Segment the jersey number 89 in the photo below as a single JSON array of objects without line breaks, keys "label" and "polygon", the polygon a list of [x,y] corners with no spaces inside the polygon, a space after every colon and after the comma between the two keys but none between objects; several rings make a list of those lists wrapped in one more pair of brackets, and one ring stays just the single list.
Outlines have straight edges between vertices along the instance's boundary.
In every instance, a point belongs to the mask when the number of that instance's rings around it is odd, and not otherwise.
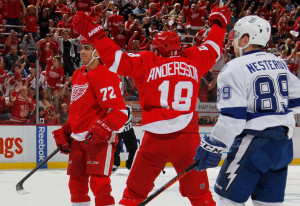
[{"label": "jersey number 89", "polygon": [[[288,102],[288,87],[287,78],[286,74],[281,73],[283,74],[278,74],[276,81],[277,81],[277,85],[275,85],[274,79],[267,75],[263,76],[258,76],[255,80],[253,84],[254,88],[254,95],[256,96],[255,101],[255,108],[256,112],[283,112],[287,106]],[[283,102],[278,103],[278,98],[283,99]],[[276,88],[278,88],[278,92],[277,93]],[[278,95],[279,93],[280,97]]]}]

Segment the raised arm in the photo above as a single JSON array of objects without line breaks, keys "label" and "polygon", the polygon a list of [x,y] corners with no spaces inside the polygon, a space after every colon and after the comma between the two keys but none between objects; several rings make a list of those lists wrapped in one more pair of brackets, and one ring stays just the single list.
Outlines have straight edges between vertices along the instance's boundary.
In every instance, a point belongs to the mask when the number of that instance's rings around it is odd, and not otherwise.
[{"label": "raised arm", "polygon": [[22,8],[24,16],[27,14],[27,10],[23,1],[24,0],[20,0],[20,1]]}]

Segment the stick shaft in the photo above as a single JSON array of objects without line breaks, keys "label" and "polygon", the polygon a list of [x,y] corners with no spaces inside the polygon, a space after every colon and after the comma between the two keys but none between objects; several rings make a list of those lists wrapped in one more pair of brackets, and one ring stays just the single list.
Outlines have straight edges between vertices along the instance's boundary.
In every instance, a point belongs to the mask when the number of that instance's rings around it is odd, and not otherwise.
[{"label": "stick shaft", "polygon": [[150,202],[153,199],[161,193],[172,185],[176,182],[182,178],[193,169],[198,165],[198,160],[192,164],[187,168],[179,174],[173,178],[168,182],[151,195],[138,205],[139,206],[143,206]]},{"label": "stick shaft", "polygon": [[23,184],[25,181],[27,179],[41,167],[50,159],[57,153],[60,151],[61,147],[59,147],[55,150],[37,166],[26,175],[22,180],[17,183],[17,185]]}]

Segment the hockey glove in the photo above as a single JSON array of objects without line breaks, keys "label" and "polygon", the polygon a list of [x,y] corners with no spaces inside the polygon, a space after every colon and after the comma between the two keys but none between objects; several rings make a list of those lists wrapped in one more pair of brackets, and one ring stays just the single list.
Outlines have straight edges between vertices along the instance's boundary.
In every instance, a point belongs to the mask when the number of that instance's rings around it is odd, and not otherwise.
[{"label": "hockey glove", "polygon": [[92,17],[88,14],[82,11],[77,11],[76,14],[73,19],[72,24],[73,29],[74,29],[80,34],[88,40],[86,41],[93,43],[94,39],[99,39],[105,36],[105,32],[101,25],[94,21]]},{"label": "hockey glove", "polygon": [[60,129],[54,130],[52,133],[56,143],[57,147],[61,147],[60,151],[65,154],[69,154],[70,152],[71,141],[70,136],[72,132],[70,127],[66,125],[63,125]]},{"label": "hockey glove", "polygon": [[209,17],[209,26],[212,27],[212,25],[216,23],[217,24],[222,28],[227,28],[225,27],[229,24],[230,18],[230,10],[225,6],[220,8],[217,6],[215,6],[211,11],[211,13]]},{"label": "hockey glove", "polygon": [[91,135],[89,134],[93,135],[91,137],[91,141],[106,142],[110,140],[112,132],[113,132],[111,128],[103,121],[99,119],[99,120],[96,121],[91,128],[87,137]]},{"label": "hockey glove", "polygon": [[211,141],[208,136],[204,136],[204,138],[202,138],[200,146],[197,149],[197,151],[194,160],[196,161],[198,158],[199,162],[196,168],[195,169],[199,171],[206,170],[204,169],[216,167],[219,163],[220,162],[223,150],[226,148],[226,145],[220,142],[218,143]]}]

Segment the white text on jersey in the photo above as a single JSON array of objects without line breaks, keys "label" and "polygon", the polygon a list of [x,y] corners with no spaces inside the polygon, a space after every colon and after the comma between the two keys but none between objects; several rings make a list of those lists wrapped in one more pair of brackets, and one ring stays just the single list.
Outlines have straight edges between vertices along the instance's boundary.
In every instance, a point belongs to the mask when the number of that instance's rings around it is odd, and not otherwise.
[{"label": "white text on jersey", "polygon": [[198,73],[197,68],[184,62],[178,62],[174,61],[174,62],[167,63],[162,65],[159,67],[155,67],[151,69],[147,82],[151,81],[149,80],[154,80],[158,78],[162,78],[167,76],[178,75],[190,77],[196,80],[197,83],[198,81]]}]

